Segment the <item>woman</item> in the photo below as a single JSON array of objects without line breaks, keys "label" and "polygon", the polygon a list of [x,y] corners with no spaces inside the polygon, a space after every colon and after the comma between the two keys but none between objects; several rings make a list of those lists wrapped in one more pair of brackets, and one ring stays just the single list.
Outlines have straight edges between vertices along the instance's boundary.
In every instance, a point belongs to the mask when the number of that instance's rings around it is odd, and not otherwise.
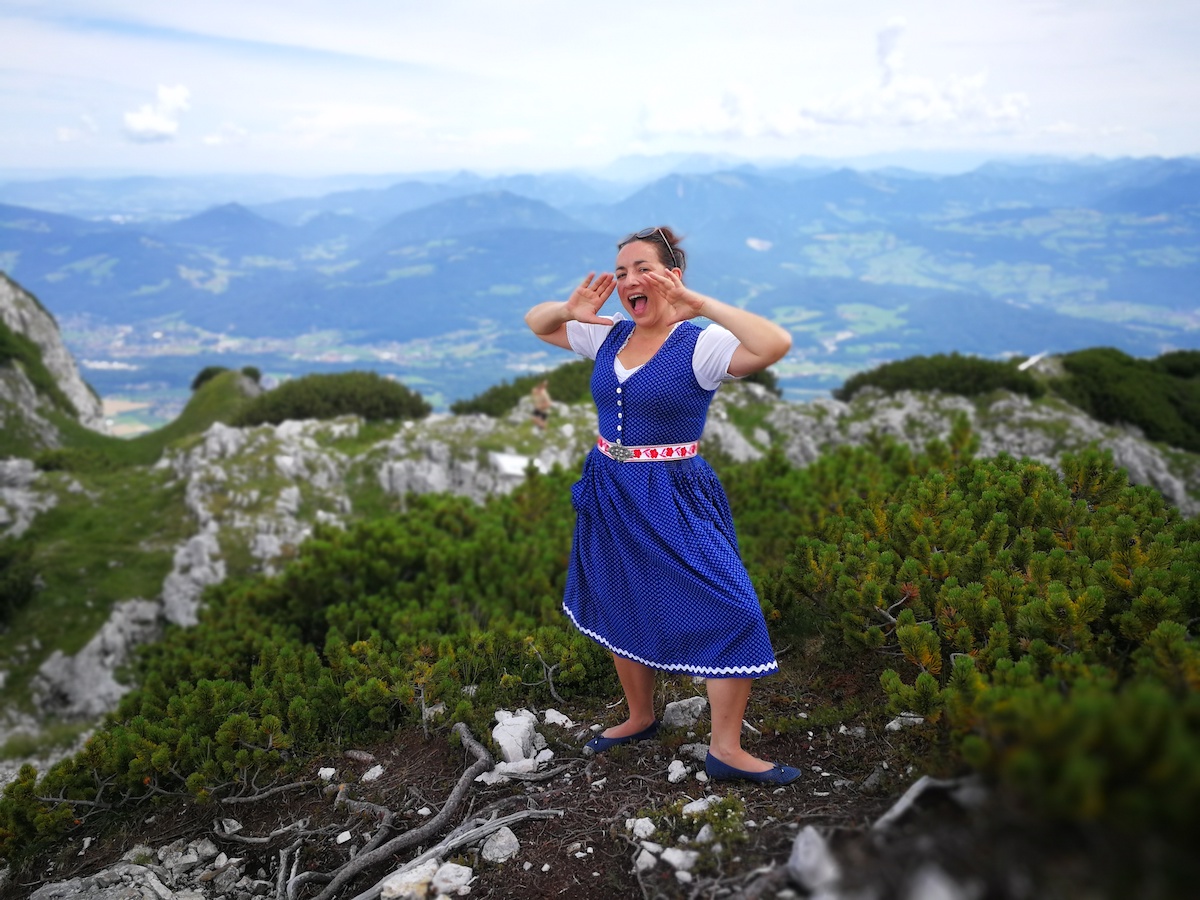
[{"label": "woman", "polygon": [[[600,435],[571,494],[577,518],[563,607],[579,629],[611,651],[630,716],[586,745],[593,752],[654,737],[658,729],[653,702],[656,669],[706,677],[713,733],[705,767],[710,777],[787,784],[800,776],[797,769],[761,760],[741,748],[741,727],[753,679],[778,671],[759,603],[740,558],[726,496],[712,469],[696,453],[710,400],[721,382],[752,374],[778,361],[791,347],[790,333],[764,318],[689,290],[681,281],[687,258],[672,230],[664,226],[639,231],[620,242],[614,272],[587,276],[566,302],[549,301],[531,308],[524,320],[541,340],[596,360],[591,384],[598,411]],[[599,311],[615,289],[626,314],[601,318]],[[701,329],[689,320],[702,314],[716,324]]]}]

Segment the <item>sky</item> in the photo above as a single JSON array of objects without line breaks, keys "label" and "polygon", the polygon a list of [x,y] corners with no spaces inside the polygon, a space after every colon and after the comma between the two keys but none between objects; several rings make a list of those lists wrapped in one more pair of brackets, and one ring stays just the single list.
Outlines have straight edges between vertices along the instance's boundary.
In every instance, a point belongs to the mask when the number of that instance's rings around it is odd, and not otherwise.
[{"label": "sky", "polygon": [[912,151],[1014,155],[1179,156],[1200,153],[1200,5],[1194,0],[985,0],[922,2],[867,0],[606,0],[209,0],[188,4],[148,0],[0,0],[0,172],[189,174],[244,173],[319,175],[471,170],[485,173],[596,169],[627,156],[694,153],[768,162],[811,156],[839,159]]}]

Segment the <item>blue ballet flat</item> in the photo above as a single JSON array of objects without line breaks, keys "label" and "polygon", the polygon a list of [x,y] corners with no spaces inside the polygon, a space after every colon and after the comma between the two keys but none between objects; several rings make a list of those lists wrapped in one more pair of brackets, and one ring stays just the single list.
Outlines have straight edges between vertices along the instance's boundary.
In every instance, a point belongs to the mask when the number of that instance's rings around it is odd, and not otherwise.
[{"label": "blue ballet flat", "polygon": [[798,779],[802,773],[798,768],[775,763],[772,768],[761,772],[740,770],[725,763],[709,752],[706,757],[705,769],[709,777],[714,780],[741,780],[761,783],[783,785],[789,784]]},{"label": "blue ballet flat", "polygon": [[595,737],[584,746],[584,750],[593,753],[599,753],[604,752],[616,746],[647,740],[654,738],[660,727],[660,723],[657,719],[648,727],[642,731],[635,734],[622,737],[607,738],[602,736]]}]

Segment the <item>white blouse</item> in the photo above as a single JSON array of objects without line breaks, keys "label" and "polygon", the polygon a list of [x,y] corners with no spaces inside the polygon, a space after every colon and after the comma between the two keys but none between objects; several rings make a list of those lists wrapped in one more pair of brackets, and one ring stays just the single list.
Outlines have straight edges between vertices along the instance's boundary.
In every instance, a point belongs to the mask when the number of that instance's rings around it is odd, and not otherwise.
[{"label": "white blouse", "polygon": [[[721,384],[738,379],[727,372],[733,353],[741,343],[730,331],[716,324],[710,324],[703,328],[697,339],[692,360],[694,374],[700,386],[706,390],[714,390]],[[572,350],[581,357],[594,360],[602,343],[615,324],[626,317],[618,312],[609,317],[613,325],[598,325],[571,320],[566,323],[566,333]],[[641,367],[626,368],[619,360],[614,359],[614,371],[619,382],[623,382]]]}]

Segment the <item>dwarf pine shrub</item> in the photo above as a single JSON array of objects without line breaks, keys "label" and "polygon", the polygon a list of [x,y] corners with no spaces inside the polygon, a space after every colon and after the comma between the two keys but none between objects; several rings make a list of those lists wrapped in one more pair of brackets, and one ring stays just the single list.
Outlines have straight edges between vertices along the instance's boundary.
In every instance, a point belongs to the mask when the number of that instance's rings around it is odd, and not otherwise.
[{"label": "dwarf pine shrub", "polygon": [[452,716],[485,729],[495,708],[615,688],[608,653],[567,625],[560,611],[571,531],[570,475],[533,476],[513,494],[479,506],[463,498],[435,495],[411,498],[404,515],[368,522],[347,530],[321,529],[281,574],[217,586],[208,592],[199,626],[173,631],[141,654],[139,683],[75,758],[64,760],[40,776],[25,769],[0,799],[0,855],[17,862],[76,824],[113,808],[165,796],[209,797],[252,792],[280,778],[330,743],[368,739],[399,727],[422,724],[424,709],[442,701]]},{"label": "dwarf pine shrub", "polygon": [[1064,459],[1062,475],[1039,463],[1012,459],[968,460],[954,471],[932,471],[910,479],[890,496],[866,499],[826,522],[821,535],[801,537],[774,590],[794,603],[810,603],[851,647],[903,660],[880,679],[892,712],[914,711],[951,729],[966,761],[999,778],[1050,814],[1082,819],[1104,817],[1131,825],[1200,823],[1200,654],[1190,629],[1200,613],[1200,543],[1195,522],[1183,521],[1152,489],[1131,487],[1105,454],[1090,452]]},{"label": "dwarf pine shrub", "polygon": [[1053,390],[1094,417],[1108,423],[1136,425],[1148,438],[1200,453],[1200,351],[1177,351],[1152,359],[1138,359],[1112,348],[1095,348],[1064,355],[1062,362],[1066,375],[1052,383]]},{"label": "dwarf pine shrub", "polygon": [[487,389],[475,397],[456,401],[451,406],[451,411],[457,414],[481,413],[496,418],[504,416],[516,408],[520,400],[529,395],[534,386],[543,380],[547,380],[547,389],[552,399],[566,403],[576,403],[590,399],[590,382],[593,365],[591,361],[577,360],[546,371],[516,378],[512,382],[504,381]]},{"label": "dwarf pine shrub", "polygon": [[999,390],[1005,390],[1035,398],[1045,394],[1045,386],[1027,372],[1019,371],[1016,362],[1003,362],[952,353],[913,357],[881,365],[876,368],[853,375],[833,394],[837,399],[848,401],[859,391],[868,386],[876,387],[888,393],[904,390],[919,391],[938,391],[966,396],[977,396]]},{"label": "dwarf pine shrub", "polygon": [[425,418],[432,410],[430,404],[417,392],[400,383],[371,372],[353,371],[343,373],[306,375],[283,383],[246,404],[233,419],[231,424],[242,427],[267,423],[278,424],[286,420],[326,419],[344,415],[357,415],[368,421],[414,419]]}]

